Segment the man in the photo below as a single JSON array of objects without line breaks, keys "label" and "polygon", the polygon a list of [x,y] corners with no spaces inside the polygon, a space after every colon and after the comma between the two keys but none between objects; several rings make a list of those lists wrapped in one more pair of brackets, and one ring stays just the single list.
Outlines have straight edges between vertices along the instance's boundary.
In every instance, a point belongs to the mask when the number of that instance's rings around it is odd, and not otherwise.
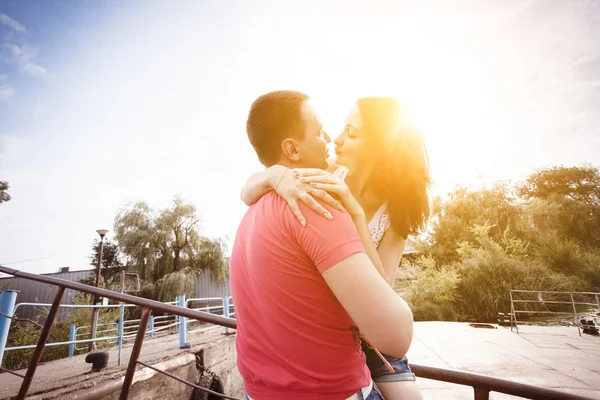
[{"label": "man", "polygon": [[[328,221],[314,213],[306,212],[307,223],[305,227],[298,223],[284,200],[271,191],[248,209],[238,229],[230,263],[230,277],[238,324],[237,342],[238,364],[248,396],[253,400],[288,399],[381,399],[373,387],[357,333],[357,329],[375,346],[387,354],[404,356],[412,340],[412,315],[408,307],[385,282],[366,255],[349,213],[325,206],[334,218]],[[280,164],[283,173],[291,173],[290,168],[326,168],[328,138],[306,94],[290,91],[278,91],[261,96],[252,104],[247,123],[248,136],[260,160],[267,167]]]}]

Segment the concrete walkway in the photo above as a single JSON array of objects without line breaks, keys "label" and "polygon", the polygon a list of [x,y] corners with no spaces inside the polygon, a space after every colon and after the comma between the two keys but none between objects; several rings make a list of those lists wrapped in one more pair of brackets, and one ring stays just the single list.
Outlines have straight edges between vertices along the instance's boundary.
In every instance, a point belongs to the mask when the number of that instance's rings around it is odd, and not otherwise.
[{"label": "concrete walkway", "polygon": [[[576,327],[552,327],[526,326],[520,327],[520,334],[512,333],[509,328],[486,329],[474,328],[464,323],[434,322],[415,323],[414,339],[408,355],[409,362],[421,365],[461,370],[573,393],[600,400],[600,337],[584,335],[580,338]],[[463,387],[430,380],[417,379],[425,399],[473,399],[473,390],[469,387]],[[492,393],[491,398],[496,399],[513,398],[515,397]]]},{"label": "concrete walkway", "polygon": [[[96,386],[104,382],[115,379],[121,379],[125,373],[133,344],[131,340],[123,346],[121,366],[117,366],[117,347],[104,350],[109,352],[109,367],[98,373],[88,374],[92,365],[85,362],[86,353],[72,357],[45,363],[39,365],[29,392],[28,399],[38,399],[71,398],[67,396],[63,397],[55,393],[46,396],[42,394],[52,392],[59,388],[66,388],[68,393],[82,388]],[[191,349],[179,349],[179,336],[175,333],[151,339],[146,338],[139,359],[140,360],[153,365],[166,360],[171,359],[190,352],[197,352],[207,344],[223,338],[224,328],[217,327],[202,334],[190,335]],[[0,400],[8,399],[18,394],[22,379],[11,374],[3,373],[0,377]],[[25,376],[26,369],[15,371]]]},{"label": "concrete walkway", "polygon": [[[579,394],[600,400],[600,338],[586,335],[579,337],[575,327],[520,327],[520,334],[512,333],[507,328],[487,329],[473,328],[464,323],[436,322],[415,323],[413,344],[408,355],[410,362],[421,365],[457,369]],[[110,368],[98,374],[85,374],[91,367],[84,362],[85,355],[39,365],[30,393],[45,393],[56,389],[76,385],[81,388],[94,386],[103,381],[122,378],[131,349],[129,345],[124,348],[122,367],[116,367],[116,347],[110,350]],[[140,359],[146,362],[155,363],[180,355],[187,351],[178,349],[178,335],[170,335],[145,341]],[[471,388],[418,378],[418,383],[422,389],[425,399],[473,399],[473,392]],[[15,396],[21,383],[20,378],[5,373],[0,375],[0,400]],[[207,343],[223,338],[223,328],[216,328],[201,335],[192,335],[192,351],[197,351]],[[492,394],[491,399],[515,398],[498,394]],[[32,398],[46,398],[43,394]]]}]

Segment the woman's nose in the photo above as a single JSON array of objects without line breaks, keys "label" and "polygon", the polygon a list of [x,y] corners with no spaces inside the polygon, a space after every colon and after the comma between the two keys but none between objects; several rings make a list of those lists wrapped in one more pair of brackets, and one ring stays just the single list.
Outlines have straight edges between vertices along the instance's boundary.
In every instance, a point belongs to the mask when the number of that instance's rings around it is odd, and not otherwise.
[{"label": "woman's nose", "polygon": [[342,133],[335,138],[334,143],[335,145],[340,146],[343,144],[343,133]]}]

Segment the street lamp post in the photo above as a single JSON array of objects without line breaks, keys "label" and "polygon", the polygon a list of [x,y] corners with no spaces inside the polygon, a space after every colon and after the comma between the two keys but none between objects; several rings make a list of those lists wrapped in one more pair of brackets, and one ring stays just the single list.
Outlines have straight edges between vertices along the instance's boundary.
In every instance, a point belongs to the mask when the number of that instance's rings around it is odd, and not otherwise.
[{"label": "street lamp post", "polygon": [[[109,231],[105,229],[100,229],[95,232],[97,232],[101,239],[99,245],[99,249],[97,262],[96,273],[95,271],[96,281],[95,286],[99,287],[100,282],[101,270],[101,266],[103,255],[103,241],[105,236]],[[92,340],[96,338],[96,329],[97,309],[92,307],[92,313],[90,331],[91,329],[90,338]],[[94,341],[90,341],[88,345],[88,352],[94,351],[96,347]],[[94,304],[98,304],[98,299],[95,295],[93,299]]]}]

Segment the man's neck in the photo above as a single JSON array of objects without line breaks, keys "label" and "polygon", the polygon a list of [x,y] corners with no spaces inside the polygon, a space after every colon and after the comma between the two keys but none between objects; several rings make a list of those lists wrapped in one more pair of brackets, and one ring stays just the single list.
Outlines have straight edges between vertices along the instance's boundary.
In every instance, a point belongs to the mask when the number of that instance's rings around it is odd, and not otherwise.
[{"label": "man's neck", "polygon": [[276,165],[277,165],[292,169],[295,168],[300,168],[300,167],[289,161],[280,160],[280,161],[275,164]]}]

